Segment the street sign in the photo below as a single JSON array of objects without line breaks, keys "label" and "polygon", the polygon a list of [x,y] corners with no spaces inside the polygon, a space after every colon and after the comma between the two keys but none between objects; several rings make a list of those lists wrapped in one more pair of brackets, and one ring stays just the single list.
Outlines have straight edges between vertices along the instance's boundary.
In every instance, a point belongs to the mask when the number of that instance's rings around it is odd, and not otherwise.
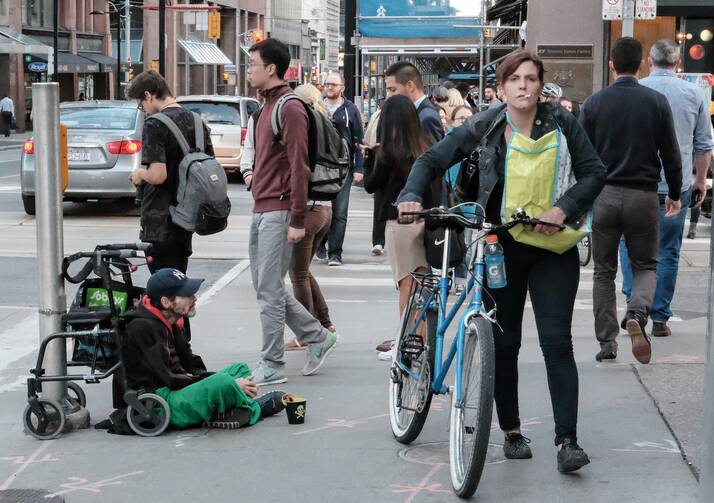
[{"label": "street sign", "polygon": [[540,58],[547,59],[593,59],[593,45],[584,45],[565,44],[561,45],[537,45],[537,54]]},{"label": "street sign", "polygon": [[624,12],[624,0],[602,0],[602,16],[603,20],[622,20]]},{"label": "street sign", "polygon": [[657,0],[636,0],[635,17],[637,19],[655,19],[657,10]]}]

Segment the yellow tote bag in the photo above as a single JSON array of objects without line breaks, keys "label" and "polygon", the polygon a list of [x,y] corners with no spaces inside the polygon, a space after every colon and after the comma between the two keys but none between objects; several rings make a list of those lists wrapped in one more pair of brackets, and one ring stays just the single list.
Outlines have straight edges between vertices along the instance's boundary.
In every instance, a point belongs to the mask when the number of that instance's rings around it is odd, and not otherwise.
[{"label": "yellow tote bag", "polygon": [[[527,137],[511,126],[513,134],[508,146],[505,164],[505,179],[503,209],[504,222],[519,208],[523,208],[529,216],[535,217],[554,207],[554,193],[556,189],[560,151],[560,134],[557,129],[536,140]],[[532,228],[519,225],[509,230],[515,241],[561,254],[576,245],[587,233],[568,226],[562,231],[550,236],[535,232]]]}]

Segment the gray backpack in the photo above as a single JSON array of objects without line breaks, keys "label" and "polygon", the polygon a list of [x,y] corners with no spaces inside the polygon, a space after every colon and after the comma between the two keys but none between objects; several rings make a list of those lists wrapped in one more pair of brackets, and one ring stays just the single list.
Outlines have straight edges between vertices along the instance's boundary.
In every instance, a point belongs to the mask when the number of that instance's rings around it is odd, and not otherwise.
[{"label": "gray backpack", "polygon": [[215,159],[204,152],[205,147],[203,122],[200,116],[192,112],[195,122],[195,149],[191,149],[183,134],[171,118],[161,112],[151,116],[166,125],[176,139],[184,155],[179,167],[177,192],[176,196],[177,204],[169,209],[173,223],[186,230],[201,235],[208,235],[220,232],[226,228],[231,206],[227,193],[227,177],[224,169]]}]

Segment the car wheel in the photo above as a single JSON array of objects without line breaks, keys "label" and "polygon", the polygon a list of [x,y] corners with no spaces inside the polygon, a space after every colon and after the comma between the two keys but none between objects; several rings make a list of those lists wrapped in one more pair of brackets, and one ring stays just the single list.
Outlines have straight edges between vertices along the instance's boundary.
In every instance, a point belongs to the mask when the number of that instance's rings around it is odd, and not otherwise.
[{"label": "car wheel", "polygon": [[36,211],[35,204],[35,197],[22,194],[22,199],[24,210],[28,215],[35,215]]}]

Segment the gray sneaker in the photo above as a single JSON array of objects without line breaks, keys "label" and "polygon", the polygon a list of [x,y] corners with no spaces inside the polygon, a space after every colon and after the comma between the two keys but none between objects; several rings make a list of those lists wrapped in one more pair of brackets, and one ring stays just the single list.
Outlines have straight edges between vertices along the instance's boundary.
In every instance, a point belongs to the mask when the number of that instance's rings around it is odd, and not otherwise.
[{"label": "gray sneaker", "polygon": [[305,365],[302,370],[302,374],[306,376],[314,374],[323,364],[327,357],[337,344],[338,338],[337,333],[328,332],[326,338],[323,342],[309,344],[306,353],[307,353],[307,357]]},{"label": "gray sneaker", "polygon": [[271,367],[263,361],[261,360],[253,371],[252,376],[254,377],[255,383],[259,386],[263,386],[288,382],[283,369],[275,369]]}]

